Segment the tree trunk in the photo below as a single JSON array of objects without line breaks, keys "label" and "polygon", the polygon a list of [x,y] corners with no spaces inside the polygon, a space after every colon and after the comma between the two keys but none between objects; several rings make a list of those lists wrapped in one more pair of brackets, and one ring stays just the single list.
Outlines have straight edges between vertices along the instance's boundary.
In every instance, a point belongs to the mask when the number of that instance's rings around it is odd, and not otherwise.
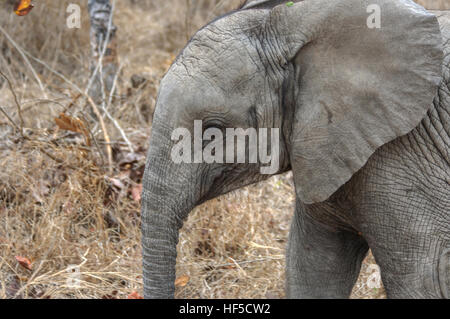
[{"label": "tree trunk", "polygon": [[90,65],[91,77],[89,95],[97,102],[103,101],[109,94],[112,88],[118,69],[117,45],[116,34],[117,27],[112,22],[113,9],[109,0],[88,0],[88,7],[91,25],[90,36],[91,41],[92,57]]}]

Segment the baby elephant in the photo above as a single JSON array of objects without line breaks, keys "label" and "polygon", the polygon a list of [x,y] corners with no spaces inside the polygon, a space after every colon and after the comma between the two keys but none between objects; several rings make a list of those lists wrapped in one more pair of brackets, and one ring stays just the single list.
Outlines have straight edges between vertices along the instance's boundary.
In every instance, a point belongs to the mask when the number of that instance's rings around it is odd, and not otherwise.
[{"label": "baby elephant", "polygon": [[205,26],[189,42],[162,80],[155,113],[144,181],[142,220],[145,298],[172,298],[174,294],[176,251],[179,230],[191,210],[204,201],[292,169],[296,194],[296,210],[292,222],[287,253],[287,296],[291,298],[347,298],[359,274],[362,261],[370,246],[380,267],[382,280],[389,298],[449,298],[450,288],[450,13],[430,12],[410,0],[308,0],[295,2],[255,0]]}]

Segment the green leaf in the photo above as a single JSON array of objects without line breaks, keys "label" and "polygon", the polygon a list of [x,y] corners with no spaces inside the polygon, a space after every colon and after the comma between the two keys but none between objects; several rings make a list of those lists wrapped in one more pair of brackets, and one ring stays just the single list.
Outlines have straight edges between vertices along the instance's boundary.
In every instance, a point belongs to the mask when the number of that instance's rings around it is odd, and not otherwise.
[{"label": "green leaf", "polygon": [[286,6],[290,7],[294,5],[294,2],[290,1],[291,2],[287,2],[286,5]]}]

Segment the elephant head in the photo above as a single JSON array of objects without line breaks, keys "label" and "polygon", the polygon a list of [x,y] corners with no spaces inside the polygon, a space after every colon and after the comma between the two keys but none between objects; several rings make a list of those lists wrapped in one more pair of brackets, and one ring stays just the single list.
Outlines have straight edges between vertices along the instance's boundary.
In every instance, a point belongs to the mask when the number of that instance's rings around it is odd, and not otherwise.
[{"label": "elephant head", "polygon": [[[178,232],[184,220],[195,206],[211,198],[268,177],[261,169],[268,163],[261,160],[229,163],[203,161],[199,153],[227,134],[227,128],[266,128],[279,130],[266,145],[278,159],[278,164],[270,174],[282,173],[292,168],[297,198],[305,203],[323,202],[359,170],[378,147],[412,130],[421,120],[431,105],[441,79],[442,45],[437,18],[409,0],[307,0],[293,4],[281,4],[277,1],[257,1],[214,21],[198,31],[177,58],[161,82],[154,119],[144,182],[142,217],[145,298],[173,298]],[[204,137],[205,143],[192,142],[192,148],[180,153],[179,140],[190,141],[196,137]],[[379,13],[379,26],[371,25],[371,8]],[[174,161],[174,154],[189,159],[193,161]],[[180,132],[189,132],[190,136],[180,137]],[[244,151],[251,154],[251,145]]]}]

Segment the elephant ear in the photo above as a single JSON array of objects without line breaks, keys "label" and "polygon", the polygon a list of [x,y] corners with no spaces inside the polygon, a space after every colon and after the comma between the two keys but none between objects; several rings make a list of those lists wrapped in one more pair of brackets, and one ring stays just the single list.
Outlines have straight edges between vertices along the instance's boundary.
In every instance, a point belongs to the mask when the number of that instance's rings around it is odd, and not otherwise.
[{"label": "elephant ear", "polygon": [[[436,17],[411,1],[401,0],[307,0],[293,5],[280,5],[271,10],[268,17],[266,29],[274,31],[274,38],[281,53],[279,59],[282,64],[293,62],[298,83],[296,95],[293,127],[289,141],[290,155],[297,195],[305,204],[324,201],[361,169],[377,148],[401,135],[405,135],[417,126],[431,106],[441,80],[443,54],[440,30]],[[377,20],[372,20],[379,13],[381,18],[379,28],[375,28]]]}]

